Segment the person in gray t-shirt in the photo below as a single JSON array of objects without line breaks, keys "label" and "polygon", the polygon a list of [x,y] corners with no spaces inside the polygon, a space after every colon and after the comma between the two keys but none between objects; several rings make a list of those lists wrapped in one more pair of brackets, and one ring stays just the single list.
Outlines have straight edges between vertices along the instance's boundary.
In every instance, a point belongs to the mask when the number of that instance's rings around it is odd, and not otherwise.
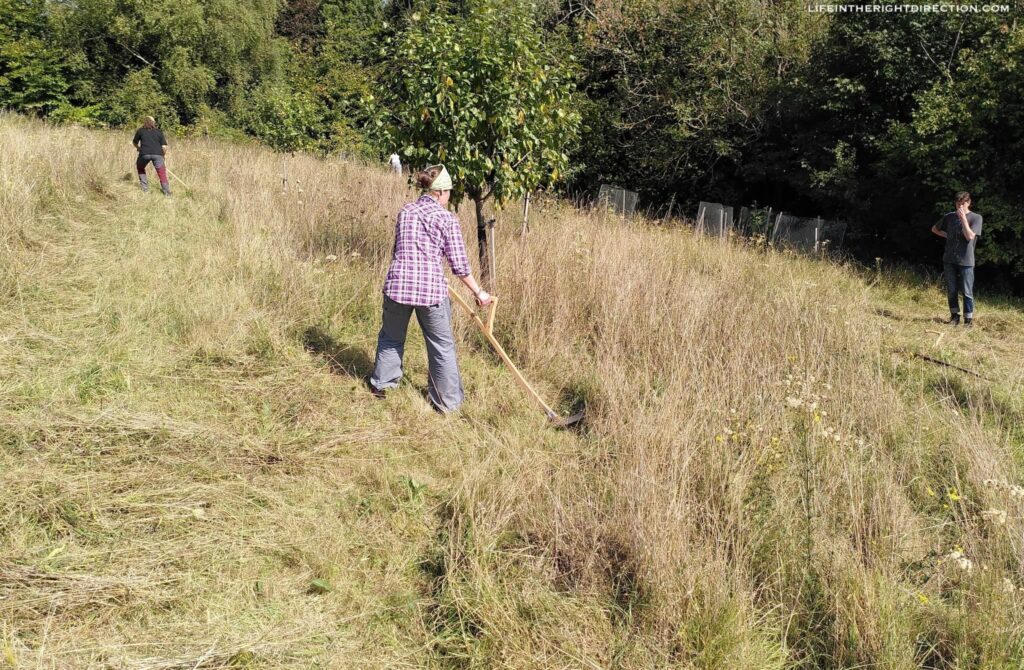
[{"label": "person in gray t-shirt", "polygon": [[956,211],[945,214],[932,228],[932,233],[946,239],[943,259],[945,280],[950,311],[950,325],[959,325],[960,318],[959,294],[963,295],[964,322],[967,327],[973,325],[974,305],[973,289],[974,285],[975,247],[982,230],[982,217],[978,214],[970,211],[971,198],[968,192],[959,192],[955,200]]}]

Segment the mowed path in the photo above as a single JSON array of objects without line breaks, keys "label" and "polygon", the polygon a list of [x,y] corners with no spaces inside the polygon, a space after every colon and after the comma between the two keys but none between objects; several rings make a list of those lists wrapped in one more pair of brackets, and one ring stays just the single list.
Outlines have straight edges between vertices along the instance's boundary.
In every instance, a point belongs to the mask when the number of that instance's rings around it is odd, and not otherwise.
[{"label": "mowed path", "polygon": [[[44,205],[17,251],[16,291],[0,304],[0,365],[5,373],[0,398],[0,654],[20,667],[213,667],[250,662],[269,667],[421,667],[432,655],[437,604],[433,598],[445,503],[465,457],[490,438],[477,436],[472,415],[448,419],[430,413],[414,383],[383,404],[364,393],[360,381],[372,352],[374,295],[347,296],[372,279],[364,268],[303,264],[272,252],[276,243],[260,231],[241,231],[219,220],[214,206],[179,191],[174,199],[140,194],[132,181],[97,178],[75,195]],[[293,304],[275,294],[274,278],[338,294],[348,313],[317,315],[318,304]],[[410,376],[423,377],[422,352],[412,332]]]}]

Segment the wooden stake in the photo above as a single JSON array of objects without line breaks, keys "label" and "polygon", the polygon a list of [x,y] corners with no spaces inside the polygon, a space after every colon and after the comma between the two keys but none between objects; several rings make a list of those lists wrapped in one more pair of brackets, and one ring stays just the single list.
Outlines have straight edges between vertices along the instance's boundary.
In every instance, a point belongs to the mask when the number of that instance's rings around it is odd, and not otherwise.
[{"label": "wooden stake", "polygon": [[523,214],[523,218],[521,232],[521,236],[525,236],[529,231],[528,219],[530,207],[531,194],[527,193],[524,200]]}]

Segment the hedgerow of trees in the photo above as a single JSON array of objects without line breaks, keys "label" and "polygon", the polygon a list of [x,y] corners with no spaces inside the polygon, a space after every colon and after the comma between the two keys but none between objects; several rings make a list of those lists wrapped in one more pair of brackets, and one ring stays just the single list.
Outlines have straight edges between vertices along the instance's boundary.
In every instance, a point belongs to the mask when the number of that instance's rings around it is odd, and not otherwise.
[{"label": "hedgerow of trees", "polygon": [[[442,160],[460,168],[468,197],[517,197],[530,189],[555,187],[580,195],[608,182],[637,190],[648,207],[691,212],[697,200],[717,200],[848,219],[853,247],[865,256],[904,257],[920,263],[929,227],[958,189],[970,190],[986,222],[978,261],[1020,287],[1024,272],[1024,60],[1018,1],[1001,13],[821,14],[794,0],[507,0],[185,0],[162,4],[131,0],[0,0],[0,107],[62,121],[97,126],[131,126],[145,113],[176,132],[253,138],[276,148],[381,158],[398,148],[413,165]],[[445,71],[424,72],[425,61]]]}]

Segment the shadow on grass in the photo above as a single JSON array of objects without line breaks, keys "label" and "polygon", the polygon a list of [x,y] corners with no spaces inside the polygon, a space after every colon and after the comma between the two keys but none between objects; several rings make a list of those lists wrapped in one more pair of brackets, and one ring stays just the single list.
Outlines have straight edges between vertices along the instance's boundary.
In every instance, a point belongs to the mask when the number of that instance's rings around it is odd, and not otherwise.
[{"label": "shadow on grass", "polygon": [[373,370],[373,360],[363,351],[357,347],[338,342],[328,333],[318,326],[313,326],[306,329],[303,334],[303,344],[306,350],[312,354],[322,357],[334,374],[349,376],[359,379],[369,378]]},{"label": "shadow on grass", "polygon": [[878,315],[896,321],[943,324],[947,323],[948,319],[939,317],[907,316],[901,315],[893,311],[886,308],[877,308],[873,311]]}]

